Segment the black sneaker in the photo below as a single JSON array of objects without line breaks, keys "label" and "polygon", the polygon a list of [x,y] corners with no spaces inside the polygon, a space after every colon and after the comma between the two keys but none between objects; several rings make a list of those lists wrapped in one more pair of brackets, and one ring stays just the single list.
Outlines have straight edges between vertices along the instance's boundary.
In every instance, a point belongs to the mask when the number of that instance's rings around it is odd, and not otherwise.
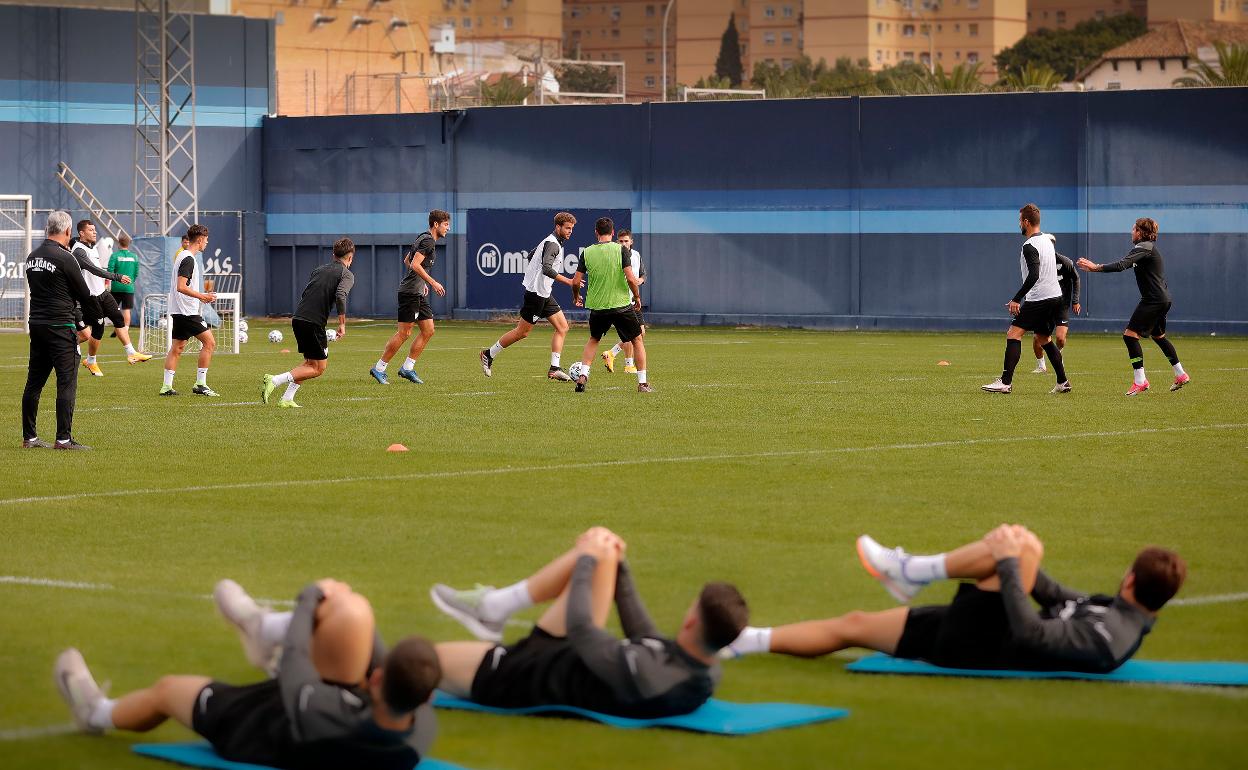
[{"label": "black sneaker", "polygon": [[23,448],[51,448],[51,445],[37,438],[24,439],[22,445]]},{"label": "black sneaker", "polygon": [[570,375],[560,367],[551,366],[548,372],[548,378],[557,381],[571,381],[572,379]]},{"label": "black sneaker", "polygon": [[208,386],[205,384],[196,384],[192,390],[192,394],[209,397],[218,397],[221,395],[214,391]]},{"label": "black sneaker", "polygon": [[181,394],[171,386],[163,386],[157,395],[164,396],[177,396]]},{"label": "black sneaker", "polygon": [[586,375],[582,374],[576,378],[575,392],[584,392],[586,389],[588,379]]},{"label": "black sneaker", "polygon": [[483,372],[488,377],[492,377],[492,357],[488,349],[482,349],[479,357]]},{"label": "black sneaker", "polygon": [[88,451],[92,449],[91,447],[78,443],[72,438],[66,442],[62,442],[58,440],[55,444],[55,449],[60,450],[79,450]]}]

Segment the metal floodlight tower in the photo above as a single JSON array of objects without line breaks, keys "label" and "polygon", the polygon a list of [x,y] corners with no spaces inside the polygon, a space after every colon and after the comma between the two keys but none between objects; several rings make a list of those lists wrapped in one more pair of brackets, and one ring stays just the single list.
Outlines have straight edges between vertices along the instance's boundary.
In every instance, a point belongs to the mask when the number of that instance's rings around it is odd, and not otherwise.
[{"label": "metal floodlight tower", "polygon": [[198,218],[195,74],[194,69],[194,0],[135,0],[136,42],[134,232],[136,236],[166,236],[185,231]]}]

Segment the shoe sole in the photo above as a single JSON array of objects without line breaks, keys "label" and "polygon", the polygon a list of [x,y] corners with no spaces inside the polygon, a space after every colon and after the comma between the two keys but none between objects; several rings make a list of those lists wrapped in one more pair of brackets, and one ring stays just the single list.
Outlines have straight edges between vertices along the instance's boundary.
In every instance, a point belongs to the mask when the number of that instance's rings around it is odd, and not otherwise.
[{"label": "shoe sole", "polygon": [[1148,386],[1140,390],[1128,391],[1125,395],[1128,397],[1139,395],[1148,391],[1149,390]]},{"label": "shoe sole", "polygon": [[480,640],[498,643],[502,641],[503,637],[501,633],[492,631],[483,626],[478,619],[446,603],[437,593],[435,589],[431,588],[429,594],[432,601],[439,610],[456,620]]},{"label": "shoe sole", "polygon": [[908,605],[912,598],[899,590],[894,581],[880,572],[871,564],[864,551],[861,536],[856,542],[856,549],[860,562],[866,571],[882,585],[895,600],[904,605]]},{"label": "shoe sole", "polygon": [[[53,671],[54,681],[59,693],[70,711],[77,728],[85,733],[97,735],[103,732],[79,720],[67,679],[68,672],[62,662],[67,656],[71,656],[77,651],[72,648],[61,653],[58,657]],[[77,657],[82,658],[79,652]]]},{"label": "shoe sole", "polygon": [[485,359],[484,355],[479,355],[479,359],[484,374],[487,378],[492,376],[492,362],[487,363]]},{"label": "shoe sole", "polygon": [[1010,394],[1013,390],[1002,390],[992,389],[985,387],[981,387],[981,390],[988,393],[997,394]]},{"label": "shoe sole", "polygon": [[1189,384],[1190,380],[1182,383],[1176,383],[1172,384],[1170,388],[1170,392],[1175,392],[1183,388],[1187,384]]},{"label": "shoe sole", "polygon": [[382,385],[388,385],[389,382],[381,379],[375,375],[371,369],[369,372],[370,376],[377,384]]},{"label": "shoe sole", "polygon": [[[249,634],[244,627],[227,613],[219,595],[222,584],[229,582],[236,586],[238,585],[232,581],[222,581],[214,586],[213,595],[214,604],[218,613],[236,632],[243,647],[246,659],[255,667],[269,673],[272,656],[262,659],[260,652],[254,648]],[[238,591],[245,593],[239,585]]]}]

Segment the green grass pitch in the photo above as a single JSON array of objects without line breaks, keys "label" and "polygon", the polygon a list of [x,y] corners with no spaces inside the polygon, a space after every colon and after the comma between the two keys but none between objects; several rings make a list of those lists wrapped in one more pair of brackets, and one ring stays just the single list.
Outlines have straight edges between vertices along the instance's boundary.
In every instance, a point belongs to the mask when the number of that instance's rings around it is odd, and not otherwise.
[{"label": "green grass pitch", "polygon": [[[130,755],[131,734],[95,738],[57,733],[69,720],[50,678],[55,653],[74,644],[115,694],[145,685],[162,673],[200,673],[243,684],[258,677],[206,597],[217,578],[234,577],[256,596],[290,600],[306,582],[328,574],[370,596],[386,639],[417,631],[437,640],[466,638],[466,631],[434,609],[426,594],[433,581],[504,583],[524,577],[590,525],[606,524],[626,537],[640,588],[660,626],[672,629],[704,579],[735,580],[751,602],[754,623],[767,625],[893,605],[855,560],[853,538],[863,532],[919,552],[949,549],[1004,521],[1027,523],[1047,541],[1046,568],[1083,590],[1112,591],[1137,548],[1150,542],[1176,547],[1190,562],[1183,598],[1223,598],[1167,608],[1140,652],[1144,658],[1248,660],[1248,339],[1178,335],[1174,341],[1194,382],[1169,394],[1170,368],[1151,342],[1144,349],[1153,391],[1128,400],[1129,368],[1119,336],[1073,333],[1065,355],[1075,392],[1049,396],[1053,377],[1034,375],[1026,352],[1011,396],[984,395],[978,387],[1000,373],[1001,334],[906,334],[655,328],[649,337],[654,395],[638,395],[633,377],[595,367],[587,394],[547,380],[548,326],[498,358],[493,379],[483,378],[475,356],[505,329],[500,325],[443,323],[417,369],[429,384],[376,386],[366,373],[393,328],[389,323],[355,323],[332,348],[328,374],[300,390],[298,411],[257,404],[259,377],[297,364],[288,323],[256,321],[242,355],[217,355],[209,379],[222,399],[191,397],[195,359],[181,360],[177,399],[157,398],[162,362],[126,366],[116,340],[105,340],[104,379],[81,376],[74,434],[97,451],[71,454],[19,450],[19,402],[25,374],[26,337],[0,334],[0,402],[11,427],[0,453],[0,766],[7,769],[158,767]],[[846,721],[744,738],[718,738],[656,730],[629,732],[587,723],[443,713],[435,755],[480,770],[629,767],[690,768],[970,766],[1242,767],[1248,746],[1248,692],[1092,683],[886,678],[847,674],[842,656],[810,661],[764,656],[728,663],[720,696],[738,700],[786,700],[848,707]],[[53,388],[48,384],[39,425],[44,439],[54,435]],[[585,327],[573,327],[563,359],[570,365],[586,339]],[[169,724],[142,740],[189,740],[189,732]],[[954,587],[940,584],[919,601],[944,602]],[[284,346],[265,341],[269,328],[285,330]],[[386,453],[396,441],[413,451]]]}]

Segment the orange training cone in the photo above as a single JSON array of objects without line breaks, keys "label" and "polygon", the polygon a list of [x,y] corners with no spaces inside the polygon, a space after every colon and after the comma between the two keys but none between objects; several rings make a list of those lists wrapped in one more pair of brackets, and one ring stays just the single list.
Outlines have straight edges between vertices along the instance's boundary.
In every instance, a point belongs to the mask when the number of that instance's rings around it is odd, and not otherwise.
[{"label": "orange training cone", "polygon": [[400,443],[395,443],[390,445],[387,449],[388,452],[406,452],[410,450],[404,445]]},{"label": "orange training cone", "polygon": [[949,362],[945,360],[940,360],[937,365],[940,366],[949,366],[950,364]]}]

